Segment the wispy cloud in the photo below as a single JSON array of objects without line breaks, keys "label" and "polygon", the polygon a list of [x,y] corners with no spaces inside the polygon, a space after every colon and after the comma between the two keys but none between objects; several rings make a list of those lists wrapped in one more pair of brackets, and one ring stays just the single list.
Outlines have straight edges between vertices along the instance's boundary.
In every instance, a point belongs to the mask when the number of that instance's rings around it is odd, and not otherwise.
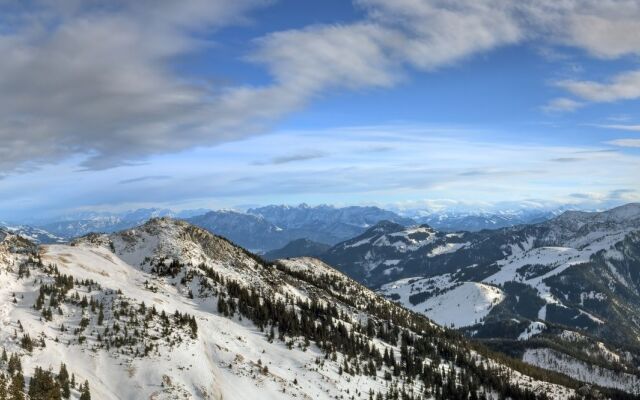
[{"label": "wispy cloud", "polygon": [[143,176],[135,178],[127,179],[119,181],[118,184],[126,184],[137,183],[147,181],[159,181],[171,179],[171,176],[165,175],[153,175],[151,176]]},{"label": "wispy cloud", "polygon": [[566,80],[558,82],[557,85],[585,101],[596,103],[612,102],[624,100],[631,100],[640,98],[640,70],[626,72],[616,75],[605,82],[601,82],[585,80]]},{"label": "wispy cloud", "polygon": [[558,158],[554,158],[550,161],[562,163],[567,163],[583,161],[583,158],[575,157],[560,157]]},{"label": "wispy cloud", "polygon": [[[256,136],[240,142],[230,142],[215,148],[205,149],[186,160],[177,156],[165,156],[149,160],[149,165],[108,170],[74,172],[73,166],[49,168],[45,171],[33,171],[21,176],[7,176],[0,184],[3,195],[0,199],[0,219],[18,215],[19,210],[45,210],[71,207],[108,205],[131,208],[150,205],[171,207],[187,205],[191,208],[217,208],[249,203],[298,203],[303,201],[351,204],[366,202],[390,203],[415,199],[455,199],[462,202],[489,203],[537,198],[558,203],[578,201],[569,193],[596,193],[605,200],[612,188],[640,190],[637,173],[640,168],[640,156],[633,152],[605,151],[606,147],[590,147],[525,143],[516,139],[495,141],[496,132],[484,132],[456,127],[457,136],[453,139],[449,132],[453,129],[423,127],[379,126],[374,128],[350,129],[347,136],[344,128],[274,133],[268,136]],[[258,168],[246,160],[258,160],[266,154],[276,154],[293,141],[301,149],[331,149],[331,153],[319,162],[299,162],[290,165],[266,163]],[[128,190],[114,190],[114,185],[126,178],[134,180],[148,176],[171,176],[171,179],[150,180],[124,186]],[[394,151],[375,153],[361,151],[394,142]],[[559,162],[551,160],[580,157],[584,162]],[[638,198],[638,193],[626,193],[623,198],[628,202]],[[304,153],[300,151],[281,155],[286,156]],[[68,189],[72,184],[74,188],[72,194]]]},{"label": "wispy cloud", "polygon": [[599,198],[600,196],[590,193],[573,193],[569,194],[569,197],[582,200],[588,199],[589,200],[593,200]]},{"label": "wispy cloud", "polygon": [[640,132],[640,125],[632,125],[612,124],[608,124],[604,125],[594,125],[603,128],[610,129],[627,131]]},{"label": "wispy cloud", "polygon": [[326,157],[328,153],[317,151],[310,150],[303,152],[275,157],[267,161],[258,161],[254,162],[254,165],[265,165],[269,164],[276,165],[286,164],[294,162],[304,161],[322,158]]},{"label": "wispy cloud", "polygon": [[619,199],[626,200],[628,196],[639,192],[635,189],[617,189],[610,192],[609,193],[608,197],[612,199]]},{"label": "wispy cloud", "polygon": [[615,146],[633,148],[640,148],[640,139],[632,138],[627,138],[625,139],[617,139],[606,142],[608,144]]},{"label": "wispy cloud", "polygon": [[546,105],[542,107],[543,111],[550,113],[567,112],[571,112],[576,110],[584,106],[584,104],[575,100],[567,98],[556,98],[549,101]]}]

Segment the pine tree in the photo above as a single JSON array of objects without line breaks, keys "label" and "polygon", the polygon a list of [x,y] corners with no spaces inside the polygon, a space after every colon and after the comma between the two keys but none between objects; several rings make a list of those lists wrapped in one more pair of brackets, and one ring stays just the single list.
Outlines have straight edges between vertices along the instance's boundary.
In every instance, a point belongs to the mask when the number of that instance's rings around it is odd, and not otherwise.
[{"label": "pine tree", "polygon": [[61,388],[61,394],[63,398],[68,399],[70,396],[70,388],[69,375],[65,364],[61,362],[60,370],[57,378]]},{"label": "pine tree", "polygon": [[17,372],[13,377],[11,384],[9,388],[8,396],[8,400],[25,400],[24,392],[24,388],[25,384],[24,378],[21,372]]},{"label": "pine tree", "polygon": [[197,333],[198,329],[197,324],[195,317],[191,317],[189,320],[189,324],[191,331],[191,335],[193,339],[197,338]]},{"label": "pine tree", "polygon": [[40,367],[36,367],[34,374],[30,381],[28,393],[30,400],[61,400],[60,385],[54,378],[52,373],[44,370]]},{"label": "pine tree", "polygon": [[8,371],[10,375],[12,375],[17,372],[23,373],[22,372],[22,367],[20,359],[18,355],[14,353],[9,357],[8,366]]},{"label": "pine tree", "polygon": [[89,384],[88,380],[85,380],[85,382],[82,386],[80,391],[81,393],[80,400],[91,400],[91,398]]},{"label": "pine tree", "polygon": [[7,380],[6,376],[2,373],[0,373],[0,400],[7,400]]}]

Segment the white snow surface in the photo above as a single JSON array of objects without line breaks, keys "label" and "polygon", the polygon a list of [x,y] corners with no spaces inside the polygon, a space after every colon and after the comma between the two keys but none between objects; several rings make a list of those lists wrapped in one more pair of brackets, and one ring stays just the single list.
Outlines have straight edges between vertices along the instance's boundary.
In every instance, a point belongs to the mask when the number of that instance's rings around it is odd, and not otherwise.
[{"label": "white snow surface", "polygon": [[546,324],[543,323],[538,321],[532,321],[529,326],[519,335],[518,340],[527,340],[536,335],[541,333],[547,328]]},{"label": "white snow surface", "polygon": [[[387,296],[395,297],[400,304],[416,312],[423,313],[437,323],[444,326],[461,327],[473,325],[482,321],[494,307],[503,301],[505,297],[504,293],[499,288],[486,284],[474,282],[452,283],[448,274],[432,278],[407,278],[382,286],[380,292]],[[410,296],[425,292],[432,295],[427,299],[415,305],[411,303]]]},{"label": "white snow surface", "polygon": [[575,379],[605,387],[618,389],[637,394],[640,394],[640,378],[634,375],[623,372],[610,370],[605,368],[589,364],[554,350],[546,348],[527,349],[523,356],[523,361],[533,365],[561,373],[565,374]]},{"label": "white snow surface", "polygon": [[[85,345],[67,343],[75,337],[69,333],[67,338],[59,329],[60,324],[79,320],[83,316],[65,308],[65,315],[55,315],[49,324],[31,307],[37,294],[37,283],[41,273],[35,270],[29,278],[17,279],[16,268],[21,255],[8,251],[7,238],[0,240],[0,321],[0,342],[8,351],[23,353],[22,362],[28,379],[35,366],[57,369],[63,361],[80,382],[89,379],[93,398],[102,400],[173,399],[303,399],[368,398],[369,390],[383,390],[389,384],[381,377],[339,375],[338,369],[343,360],[340,353],[336,362],[327,359],[321,368],[314,361],[325,357],[313,343],[306,351],[295,346],[290,350],[281,341],[265,341],[265,334],[248,321],[223,316],[217,313],[216,297],[190,298],[187,294],[189,287],[149,272],[148,259],[176,258],[185,263],[205,263],[224,277],[237,279],[247,285],[274,286],[263,279],[254,259],[220,238],[213,249],[198,242],[198,237],[185,229],[186,224],[164,219],[134,230],[108,236],[95,235],[77,241],[72,245],[50,245],[40,247],[44,264],[55,264],[62,274],[72,274],[76,279],[97,281],[103,290],[119,291],[126,297],[170,314],[177,310],[196,317],[199,335],[172,346],[160,345],[157,353],[142,357],[131,357],[92,346],[91,339]],[[459,326],[486,314],[487,310],[469,305],[498,302],[502,297],[500,290],[484,284],[466,283],[452,289],[439,299],[441,314],[435,310],[433,315],[445,323]],[[564,399],[573,392],[560,386],[533,380],[519,373],[512,373],[512,382],[551,394],[552,398]],[[304,258],[284,262],[289,269],[349,279],[317,260]],[[12,337],[19,322],[34,337],[43,338],[47,347],[36,347],[28,357]],[[279,292],[301,297],[307,296],[305,286],[295,286],[277,287]],[[372,291],[362,288],[359,299],[373,301],[378,298]],[[445,319],[446,310],[457,318]],[[15,292],[19,300],[14,304],[11,298]],[[374,340],[373,346],[389,346]],[[81,295],[93,296],[95,292],[85,291]],[[156,290],[149,290],[147,285],[153,285]],[[219,252],[214,259],[211,252]],[[267,373],[261,366],[269,367]]]},{"label": "white snow surface", "polygon": [[[606,251],[623,239],[630,232],[629,228],[615,231],[596,231],[569,241],[562,247],[553,246],[541,247],[533,247],[533,238],[523,243],[522,249],[518,246],[512,246],[512,254],[497,262],[500,270],[493,275],[486,278],[484,282],[495,284],[501,284],[512,281],[526,284],[537,290],[540,297],[549,304],[562,304],[562,300],[552,295],[549,288],[543,281],[548,278],[561,273],[572,266],[588,262],[591,256],[602,250]],[[543,273],[530,276],[518,272],[517,270],[526,266],[533,270],[540,267],[544,269]],[[544,320],[544,315],[539,317]]]},{"label": "white snow surface", "polygon": [[[191,399],[328,399],[354,392],[356,388],[363,392],[383,390],[385,383],[384,379],[361,376],[345,379],[337,373],[341,358],[335,363],[329,362],[321,369],[315,363],[316,358],[325,356],[313,344],[306,352],[294,347],[291,351],[282,342],[265,340],[265,335],[249,322],[224,317],[216,313],[215,298],[189,299],[181,288],[142,270],[138,264],[155,255],[180,254],[189,259],[200,262],[206,255],[191,242],[174,240],[182,235],[169,224],[164,234],[157,238],[148,232],[135,231],[135,242],[113,236],[118,255],[99,243],[78,242],[74,246],[64,245],[42,246],[42,262],[56,264],[62,274],[71,274],[78,279],[90,279],[100,283],[102,287],[121,291],[126,296],[169,313],[180,310],[196,317],[200,334],[197,339],[169,348],[162,348],[161,355],[144,358],[126,358],[103,350],[91,351],[86,348],[55,341],[60,321],[49,324],[42,322],[38,311],[32,310],[33,299],[26,297],[15,306],[10,302],[12,293],[32,293],[33,279],[16,280],[15,273],[5,269],[16,265],[11,257],[0,258],[0,297],[3,301],[0,307],[0,343],[4,343],[10,352],[21,351],[10,339],[17,321],[21,322],[27,332],[44,333],[47,348],[34,350],[32,357],[22,357],[25,372],[30,375],[35,365],[57,369],[62,361],[78,379],[91,381],[92,398],[103,400],[155,398],[160,399],[180,398]],[[312,269],[328,274],[340,274],[316,261],[302,259],[296,264],[299,269]],[[218,271],[228,276],[237,275],[248,279],[249,271],[236,271],[219,263]],[[150,282],[158,288],[156,292],[145,289],[145,282]],[[268,368],[268,373],[261,372],[258,361]]]}]

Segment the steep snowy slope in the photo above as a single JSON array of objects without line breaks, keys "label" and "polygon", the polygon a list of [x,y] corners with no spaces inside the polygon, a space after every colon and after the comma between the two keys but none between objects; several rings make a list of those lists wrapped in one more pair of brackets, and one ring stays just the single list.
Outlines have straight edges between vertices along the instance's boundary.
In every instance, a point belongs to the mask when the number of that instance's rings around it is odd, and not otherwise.
[{"label": "steep snowy slope", "polygon": [[[152,220],[141,227],[110,235],[88,235],[68,245],[49,245],[38,248],[23,239],[10,234],[0,235],[0,319],[0,343],[7,352],[20,358],[28,385],[36,367],[56,370],[63,361],[76,382],[88,381],[94,399],[290,399],[369,398],[378,394],[409,399],[457,396],[456,392],[499,393],[516,398],[568,398],[578,384],[560,376],[546,374],[509,359],[495,359],[486,351],[386,300],[315,259],[304,258],[269,264],[223,239],[183,222],[164,218]],[[78,384],[70,391],[73,399],[80,395]],[[543,381],[541,377],[570,387]]]}]

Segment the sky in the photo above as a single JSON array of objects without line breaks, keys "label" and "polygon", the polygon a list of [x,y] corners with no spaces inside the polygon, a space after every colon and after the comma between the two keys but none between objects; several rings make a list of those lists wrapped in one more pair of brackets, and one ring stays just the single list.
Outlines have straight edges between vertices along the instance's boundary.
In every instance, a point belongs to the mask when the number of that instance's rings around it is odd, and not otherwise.
[{"label": "sky", "polygon": [[14,220],[86,210],[122,210],[142,207],[223,208],[265,204],[372,204],[396,208],[499,207],[504,205],[602,207],[640,200],[640,0],[534,0],[526,2],[491,0],[234,0],[139,0],[41,0],[0,2],[0,219]]}]

